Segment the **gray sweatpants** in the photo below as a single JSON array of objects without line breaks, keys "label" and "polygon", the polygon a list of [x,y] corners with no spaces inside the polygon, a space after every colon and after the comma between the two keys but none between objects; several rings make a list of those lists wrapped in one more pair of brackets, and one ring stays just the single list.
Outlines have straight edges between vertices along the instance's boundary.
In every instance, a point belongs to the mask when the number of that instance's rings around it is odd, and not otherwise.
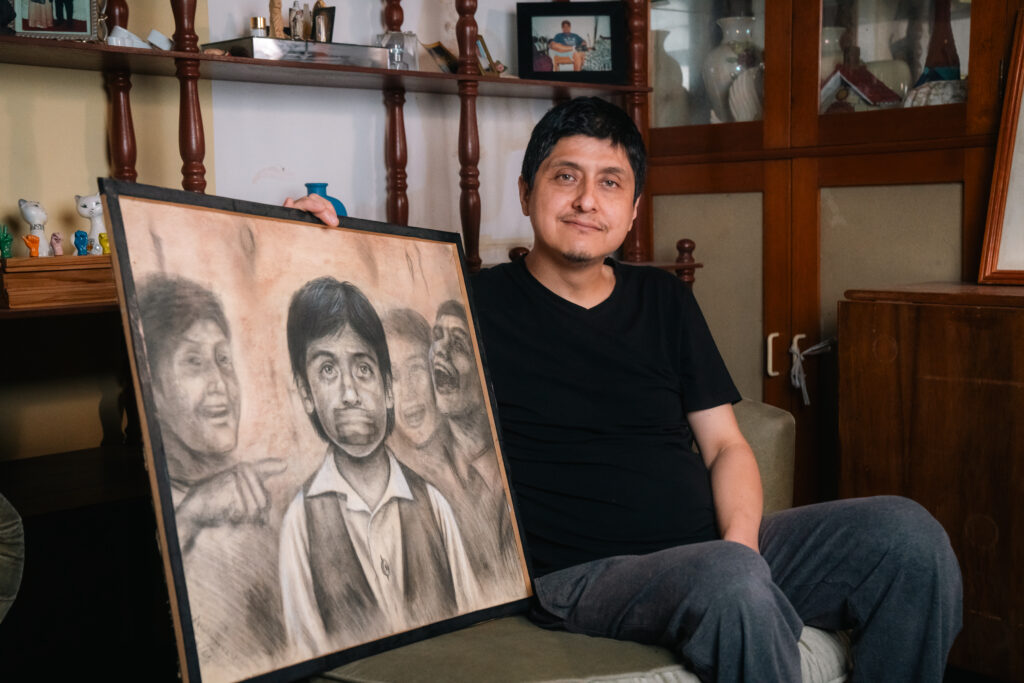
[{"label": "gray sweatpants", "polygon": [[834,501],[777,512],[764,518],[760,532],[760,555],[740,544],[722,540],[676,547],[644,555],[605,558],[544,575],[535,582],[542,622],[574,632],[664,645],[673,649],[703,681],[738,681],[795,682],[800,680],[799,637],[804,624],[828,630],[852,629],[853,682],[941,682],[947,655],[962,621],[962,587],[958,563],[942,526],[920,505],[898,496]]}]

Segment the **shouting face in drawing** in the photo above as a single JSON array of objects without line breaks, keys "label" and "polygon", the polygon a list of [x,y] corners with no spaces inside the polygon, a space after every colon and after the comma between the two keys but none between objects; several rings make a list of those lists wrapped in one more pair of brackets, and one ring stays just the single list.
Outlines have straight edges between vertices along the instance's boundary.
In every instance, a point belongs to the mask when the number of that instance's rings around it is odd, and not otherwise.
[{"label": "shouting face in drawing", "polygon": [[483,403],[483,393],[478,374],[467,317],[463,306],[453,299],[440,305],[433,331],[433,339],[430,352],[437,403],[442,413],[451,417],[462,416],[472,411],[479,411]]}]

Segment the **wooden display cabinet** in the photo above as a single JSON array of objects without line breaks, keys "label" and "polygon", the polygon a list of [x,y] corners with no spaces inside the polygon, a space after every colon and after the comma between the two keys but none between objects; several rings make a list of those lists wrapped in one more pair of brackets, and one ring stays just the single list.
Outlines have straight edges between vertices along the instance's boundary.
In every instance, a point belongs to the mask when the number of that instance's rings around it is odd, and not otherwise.
[{"label": "wooden display cabinet", "polygon": [[841,441],[840,494],[847,497],[888,494],[906,495],[926,507],[945,527],[961,566],[964,589],[964,627],[949,658],[952,665],[1002,680],[1024,680],[1024,595],[1021,590],[1020,568],[1024,562],[1024,508],[1020,503],[1024,487],[1024,287],[930,284],[883,291],[848,291],[839,306],[840,350],[839,428]]},{"label": "wooden display cabinet", "polygon": [[[763,196],[763,338],[778,333],[769,359],[767,350],[751,349],[764,355],[764,366],[784,370],[778,377],[763,376],[763,400],[793,412],[798,422],[798,447],[795,496],[799,504],[835,496],[834,428],[816,403],[806,407],[788,379],[789,343],[798,334],[802,349],[818,342],[821,336],[820,188],[933,183],[962,184],[961,257],[963,281],[975,282],[981,251],[1001,105],[1001,89],[1020,0],[1000,0],[970,4],[969,95],[965,103],[838,114],[819,115],[819,38],[826,3],[773,0],[764,4],[764,119],[760,121],[651,129],[648,198],[663,195],[757,192]],[[820,361],[810,358],[805,365],[812,392],[821,379]],[[735,5],[725,0],[713,6],[731,12]]]}]

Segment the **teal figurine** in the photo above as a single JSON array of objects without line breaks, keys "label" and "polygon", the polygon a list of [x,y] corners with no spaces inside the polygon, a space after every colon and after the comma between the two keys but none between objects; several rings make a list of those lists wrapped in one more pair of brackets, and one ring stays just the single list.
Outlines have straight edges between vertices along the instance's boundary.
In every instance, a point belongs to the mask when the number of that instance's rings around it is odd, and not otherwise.
[{"label": "teal figurine", "polygon": [[79,256],[88,254],[88,234],[83,230],[77,230],[74,234],[74,244]]},{"label": "teal figurine", "polygon": [[343,203],[339,200],[326,193],[327,183],[305,183],[308,194],[315,194],[323,197],[329,201],[333,206],[338,216],[343,217],[347,216],[347,212]]},{"label": "teal figurine", "polygon": [[10,233],[6,224],[4,224],[0,229],[0,258],[12,258],[12,251],[13,235]]}]

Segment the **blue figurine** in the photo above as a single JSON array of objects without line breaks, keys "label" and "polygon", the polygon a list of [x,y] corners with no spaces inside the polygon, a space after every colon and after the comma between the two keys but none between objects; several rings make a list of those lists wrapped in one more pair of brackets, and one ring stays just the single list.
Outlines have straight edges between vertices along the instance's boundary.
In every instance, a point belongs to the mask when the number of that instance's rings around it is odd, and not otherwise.
[{"label": "blue figurine", "polygon": [[74,244],[79,256],[88,254],[88,234],[83,230],[77,230],[74,234]]}]

